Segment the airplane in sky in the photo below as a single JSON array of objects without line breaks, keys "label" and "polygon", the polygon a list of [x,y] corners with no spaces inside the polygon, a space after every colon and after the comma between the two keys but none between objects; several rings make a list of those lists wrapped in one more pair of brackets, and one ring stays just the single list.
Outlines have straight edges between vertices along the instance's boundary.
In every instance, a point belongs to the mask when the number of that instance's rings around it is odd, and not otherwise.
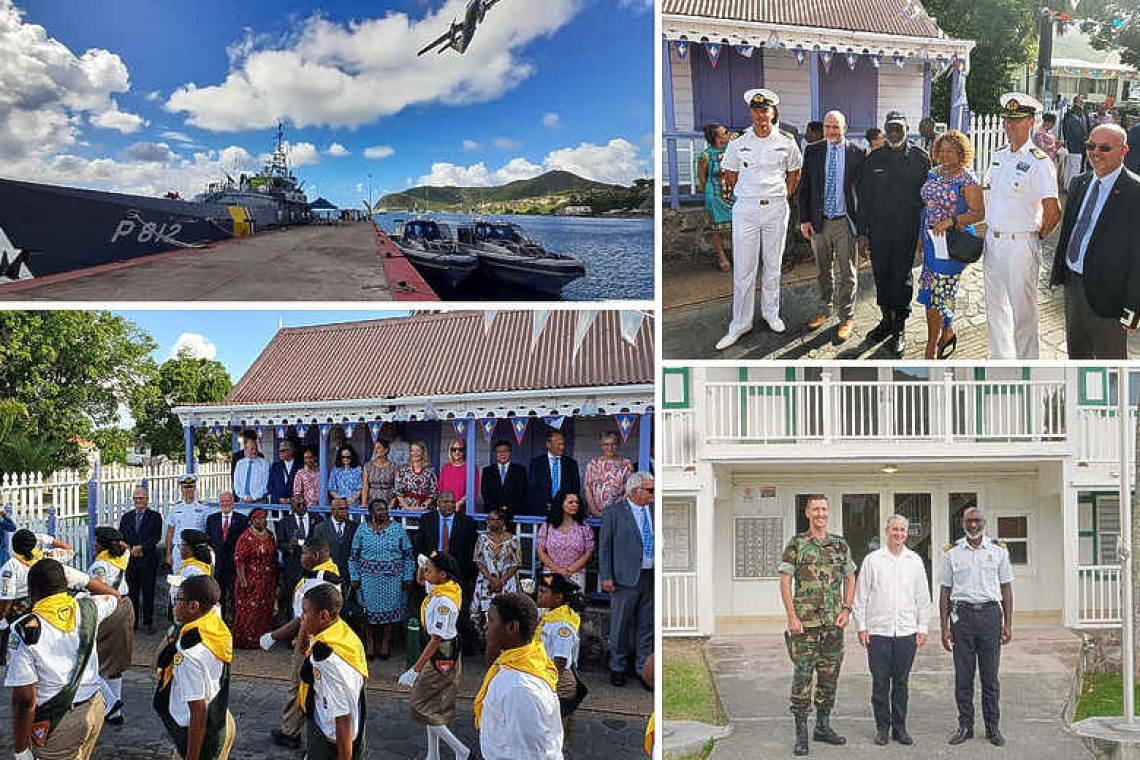
[{"label": "airplane in sky", "polygon": [[487,12],[501,0],[469,0],[463,19],[453,21],[448,31],[419,51],[417,55],[421,56],[438,46],[438,53],[442,53],[449,49],[453,49],[462,54],[466,51],[474,36],[477,26],[483,22]]}]

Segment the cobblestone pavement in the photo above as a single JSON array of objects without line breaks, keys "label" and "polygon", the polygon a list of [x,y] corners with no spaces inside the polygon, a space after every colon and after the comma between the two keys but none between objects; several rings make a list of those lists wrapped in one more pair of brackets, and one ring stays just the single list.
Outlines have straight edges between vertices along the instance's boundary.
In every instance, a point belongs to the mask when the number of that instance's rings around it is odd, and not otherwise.
[{"label": "cobblestone pavement", "polygon": [[[814,280],[809,280],[783,286],[781,296],[781,316],[787,327],[786,333],[777,334],[768,329],[757,308],[754,330],[725,351],[716,351],[713,346],[726,332],[731,318],[732,298],[710,301],[696,307],[663,314],[663,355],[665,359],[751,359],[796,360],[862,359],[896,360],[886,343],[871,344],[865,334],[878,323],[881,314],[875,302],[874,280],[870,268],[860,268],[854,332],[843,344],[835,343],[836,318],[832,317],[818,330],[808,332],[806,324],[816,313],[818,299]],[[958,340],[954,359],[984,359],[989,357],[986,321],[983,268],[980,262],[966,267],[959,289],[955,322]],[[1064,296],[1061,289],[1050,289],[1048,282],[1057,235],[1057,231],[1044,245],[1038,291],[1041,359],[1067,359],[1064,324]],[[903,359],[923,359],[926,339],[925,308],[915,302],[906,329],[908,347]],[[1130,355],[1140,355],[1140,334],[1138,330],[1129,340]],[[914,268],[915,293],[921,269],[920,264]]]},{"label": "cobblestone pavement", "polygon": [[[280,711],[288,690],[288,679],[271,676],[233,675],[230,706],[239,731],[231,756],[235,760],[261,760],[303,757],[303,752],[284,749],[272,744],[269,731],[279,726]],[[168,760],[173,748],[156,714],[151,710],[152,680],[144,669],[136,667],[123,676],[127,723],[119,727],[104,725],[93,760]],[[424,757],[426,744],[425,729],[408,718],[408,691],[388,687],[386,682],[378,689],[375,670],[368,694],[368,732],[366,757],[370,760],[406,760]],[[640,760],[645,757],[641,748],[646,718],[582,708],[572,719],[565,755],[568,759]],[[477,668],[469,667],[472,676],[466,677],[452,730],[469,747],[478,749],[478,737],[474,728],[470,686]],[[0,755],[11,756],[11,704],[6,694],[0,701]],[[634,696],[634,689],[649,698],[648,692],[632,685],[620,690]],[[601,678],[584,678],[592,686]],[[443,757],[452,757],[445,747]]]}]

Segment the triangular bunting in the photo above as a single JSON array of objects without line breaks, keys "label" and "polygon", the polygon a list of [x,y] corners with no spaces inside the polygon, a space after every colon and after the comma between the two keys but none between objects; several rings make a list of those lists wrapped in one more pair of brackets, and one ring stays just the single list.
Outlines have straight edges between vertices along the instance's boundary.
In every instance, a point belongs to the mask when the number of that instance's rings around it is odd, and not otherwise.
[{"label": "triangular bunting", "polygon": [[368,427],[372,437],[373,441],[379,440],[380,435],[380,431],[382,427],[382,423],[375,421],[368,424]]},{"label": "triangular bunting", "polygon": [[465,419],[454,419],[452,421],[454,430],[458,439],[465,439],[467,429],[469,422]]},{"label": "triangular bunting", "polygon": [[355,428],[355,423],[343,423],[341,428],[345,431],[346,439],[351,439],[353,435]]},{"label": "triangular bunting", "polygon": [[497,418],[485,418],[480,420],[479,421],[479,426],[482,432],[485,441],[490,443],[497,425]]},{"label": "triangular bunting", "polygon": [[793,49],[793,53],[799,67],[802,67],[806,59],[807,51],[801,47],[797,47]]},{"label": "triangular bunting", "polygon": [[310,426],[298,423],[295,426],[296,429],[300,438],[304,439]]},{"label": "triangular bunting", "polygon": [[532,330],[530,346],[532,350],[544,330],[550,315],[550,310],[536,310],[533,312],[532,325]]},{"label": "triangular bunting", "polygon": [[514,433],[517,445],[521,445],[529,422],[529,417],[513,417],[509,420]]},{"label": "triangular bunting", "polygon": [[630,413],[622,413],[615,416],[623,443],[627,440],[633,428],[637,415]]},{"label": "triangular bunting", "polygon": [[834,52],[830,50],[820,51],[820,59],[824,69],[825,74],[829,74],[832,61],[833,60]]},{"label": "triangular bunting", "polygon": [[905,57],[901,55],[896,53],[893,58],[896,65],[899,69],[904,69],[906,60]]},{"label": "triangular bunting", "polygon": [[858,60],[858,54],[850,51],[846,53],[846,60],[850,70],[855,70]]},{"label": "triangular bunting", "polygon": [[633,311],[622,311],[620,314],[620,330],[623,340],[631,345],[635,345],[637,336],[645,317],[644,313]]},{"label": "triangular bunting", "polygon": [[546,416],[543,418],[546,425],[556,430],[560,430],[565,419],[565,416],[559,415],[553,415],[551,416]]},{"label": "triangular bunting", "polygon": [[485,310],[483,316],[484,335],[489,334],[490,329],[497,315],[498,311],[496,310]]},{"label": "triangular bunting", "polygon": [[720,43],[706,42],[705,46],[711,66],[715,70],[721,51],[722,47]]},{"label": "triangular bunting", "polygon": [[679,59],[684,60],[687,53],[689,44],[687,40],[675,40],[675,47]]},{"label": "triangular bunting", "polygon": [[586,309],[578,311],[576,324],[573,336],[571,363],[574,361],[586,334],[595,319],[598,312],[597,310],[591,310]]},{"label": "triangular bunting", "polygon": [[322,423],[317,426],[322,437],[324,437],[328,435],[331,429],[331,425],[326,423]]},{"label": "triangular bunting", "polygon": [[278,439],[283,439],[286,434],[286,426],[276,426],[275,430],[275,434]]},{"label": "triangular bunting", "polygon": [[882,59],[884,54],[881,51],[871,55],[871,61],[874,68],[876,69],[880,68]]}]

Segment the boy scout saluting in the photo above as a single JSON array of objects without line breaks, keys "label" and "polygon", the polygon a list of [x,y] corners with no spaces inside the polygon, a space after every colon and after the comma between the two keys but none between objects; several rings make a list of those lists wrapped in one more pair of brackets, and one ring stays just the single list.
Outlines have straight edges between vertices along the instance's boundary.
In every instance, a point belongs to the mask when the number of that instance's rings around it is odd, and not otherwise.
[{"label": "boy scout saluting", "polygon": [[[836,745],[846,744],[845,738],[835,733],[829,724],[829,714],[834,705],[838,677],[843,656],[843,629],[848,623],[855,590],[855,568],[848,545],[842,537],[828,533],[828,502],[823,495],[808,496],[805,512],[809,522],[809,530],[793,537],[786,546],[779,566],[781,594],[788,620],[787,645],[794,667],[791,695],[791,711],[795,717],[796,735],[794,755],[808,755],[807,718],[812,699],[812,674],[816,674],[815,702],[817,717],[812,739]],[[792,587],[793,576],[795,580],[794,595]]]},{"label": "boy scout saluting", "polygon": [[73,598],[67,593],[68,583],[63,564],[51,559],[41,559],[29,571],[27,579],[32,611],[15,623],[9,640],[10,656],[5,685],[13,688],[13,713],[12,746],[16,760],[90,758],[104,722],[105,704],[100,689],[98,654],[95,647],[98,624],[115,612],[119,599],[115,594]]},{"label": "boy scout saluting", "polygon": [[781,264],[790,210],[787,199],[794,194],[800,177],[802,155],[793,137],[775,128],[779,98],[767,89],[753,89],[745,93],[744,98],[749,106],[753,127],[729,144],[722,161],[723,190],[726,198],[735,193],[733,209],[733,244],[734,278],[733,317],[727,333],[714,347],[718,350],[726,349],[752,329],[754,317],[755,286],[761,251],[763,255],[761,281],[761,315],[775,333],[782,333],[786,329],[779,315]]},{"label": "boy scout saluting", "polygon": [[1041,244],[1061,219],[1055,169],[1052,160],[1030,140],[1030,134],[1040,103],[1025,94],[1009,93],[1001,97],[1003,126],[1010,143],[993,154],[988,173],[991,192],[986,208],[986,232],[984,259],[984,278],[990,359],[1035,359],[1039,357],[1037,290],[1041,256]]}]

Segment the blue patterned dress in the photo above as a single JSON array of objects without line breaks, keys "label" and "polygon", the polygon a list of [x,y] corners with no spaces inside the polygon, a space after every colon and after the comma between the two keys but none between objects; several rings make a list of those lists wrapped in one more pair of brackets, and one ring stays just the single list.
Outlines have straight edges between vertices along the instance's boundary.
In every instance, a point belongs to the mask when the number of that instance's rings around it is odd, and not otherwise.
[{"label": "blue patterned dress", "polygon": [[928,308],[937,310],[943,317],[945,327],[950,327],[954,316],[957,292],[961,274],[966,265],[952,258],[939,260],[934,253],[933,242],[929,230],[939,222],[969,211],[962,189],[967,186],[980,184],[970,171],[963,169],[951,176],[941,176],[935,168],[927,174],[927,179],[921,190],[921,197],[924,203],[921,218],[920,226],[923,249],[923,265],[917,301]]},{"label": "blue patterned dress", "polygon": [[364,609],[371,625],[382,625],[403,621],[407,599],[402,582],[415,580],[415,566],[412,545],[404,527],[393,519],[385,530],[377,532],[370,524],[364,521],[354,535],[349,557],[349,575],[351,581],[360,583],[358,600]]},{"label": "blue patterned dress", "polygon": [[716,232],[724,232],[731,233],[732,225],[732,206],[724,201],[721,190],[721,161],[726,148],[716,148],[710,145],[700,155],[707,163],[707,172],[706,185],[704,189],[705,201],[705,206],[711,216],[711,229]]},{"label": "blue patterned dress", "polygon": [[[346,468],[342,467],[335,467],[329,472],[328,490],[346,497],[362,490],[363,486],[363,467]],[[359,496],[347,505],[351,508],[360,506]]]}]

